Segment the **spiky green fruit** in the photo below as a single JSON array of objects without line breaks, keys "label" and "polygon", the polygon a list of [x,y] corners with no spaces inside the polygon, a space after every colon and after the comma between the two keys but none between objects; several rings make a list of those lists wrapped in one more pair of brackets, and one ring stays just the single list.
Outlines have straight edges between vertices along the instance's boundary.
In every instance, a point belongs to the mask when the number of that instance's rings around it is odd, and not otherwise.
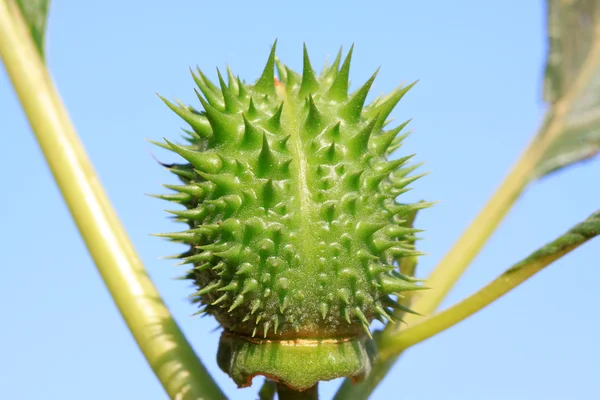
[{"label": "spiky green fruit", "polygon": [[[305,48],[303,74],[299,75],[277,61],[279,80],[273,78],[276,62],[274,45],[263,73],[253,86],[245,83],[228,72],[228,84],[219,73],[219,86],[212,84],[202,72],[192,75],[200,91],[196,91],[204,111],[163,101],[191,126],[185,146],[168,142],[163,146],[183,156],[187,163],[166,166],[182,180],[184,185],[168,186],[176,192],[162,197],[185,206],[185,210],[170,211],[178,221],[187,223],[190,229],[162,236],[191,245],[181,263],[191,265],[187,275],[199,288],[191,297],[202,305],[202,312],[213,315],[224,328],[218,363],[240,385],[247,385],[254,375],[263,374],[299,389],[312,386],[316,381],[344,376],[359,377],[368,372],[374,352],[368,344],[372,319],[389,319],[395,303],[390,297],[422,288],[413,279],[398,273],[395,260],[418,255],[413,243],[415,230],[405,222],[427,203],[403,204],[396,200],[417,177],[406,176],[415,168],[406,166],[410,156],[390,161],[388,157],[405,135],[397,136],[405,125],[385,131],[386,120],[397,103],[414,84],[401,87],[365,107],[365,101],[376,74],[354,93],[348,94],[351,50],[340,68],[340,57],[318,76],[313,71]],[[322,356],[332,361],[325,372],[322,366],[304,363],[307,347],[317,348]],[[339,351],[345,346],[356,351]]]}]

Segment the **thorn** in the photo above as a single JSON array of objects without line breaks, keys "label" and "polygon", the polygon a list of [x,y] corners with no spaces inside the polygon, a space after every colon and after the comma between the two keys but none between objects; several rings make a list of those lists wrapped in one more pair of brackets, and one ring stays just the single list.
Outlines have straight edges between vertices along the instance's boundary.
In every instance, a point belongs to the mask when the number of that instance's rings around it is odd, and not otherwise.
[{"label": "thorn", "polygon": [[[213,268],[214,267],[212,263],[206,262],[208,263],[204,263],[201,265],[193,268],[194,273],[195,272],[200,272],[208,270]],[[205,253],[204,253],[202,254],[207,254]],[[191,258],[190,256],[189,258]]]},{"label": "thorn", "polygon": [[277,72],[278,77],[280,82],[287,83],[287,72],[286,67],[276,55],[275,60],[275,61]]},{"label": "thorn", "polygon": [[261,301],[257,299],[253,301],[251,310],[250,314],[252,315],[256,313],[261,306]]},{"label": "thorn", "polygon": [[236,139],[237,131],[237,124],[231,116],[223,113],[211,105],[204,99],[200,95],[196,89],[194,89],[198,98],[205,110],[207,119],[212,129],[214,139],[220,142]]},{"label": "thorn", "polygon": [[372,245],[376,250],[376,254],[382,254],[382,253],[398,244],[398,242],[379,238],[372,240]]},{"label": "thorn", "polygon": [[285,311],[288,305],[288,298],[286,295],[283,299],[279,309],[279,310],[282,315]]},{"label": "thorn", "polygon": [[238,98],[241,99],[245,99],[248,94],[244,84],[238,76],[237,79],[238,93]]},{"label": "thorn", "polygon": [[353,44],[350,49],[342,66],[339,72],[335,78],[327,94],[330,98],[334,100],[341,101],[346,99],[348,95],[349,73],[354,44]]},{"label": "thorn", "polygon": [[287,151],[287,143],[290,138],[291,138],[291,134],[284,137],[284,138],[279,141],[279,147],[280,151]]},{"label": "thorn", "polygon": [[362,323],[368,327],[370,324],[366,317],[362,311],[359,307],[355,307],[353,311],[354,311],[354,313]]},{"label": "thorn", "polygon": [[373,338],[369,328],[369,325],[361,321],[361,324],[365,332],[369,337],[371,339]]},{"label": "thorn", "polygon": [[205,76],[199,68],[197,68],[198,76],[197,76],[190,67],[190,72],[196,84],[206,99],[212,106],[220,110],[224,110],[224,104],[221,91]]},{"label": "thorn", "polygon": [[[384,132],[376,137],[372,139],[372,144],[376,153],[381,156],[385,155],[388,151],[394,140],[398,134],[406,125],[412,121],[412,119],[409,119],[397,127],[391,130]],[[411,133],[409,132],[397,138],[399,143]]]},{"label": "thorn", "polygon": [[364,172],[364,170],[361,170],[353,172],[347,174],[344,178],[344,183],[346,187],[347,187],[349,191],[358,191],[360,187],[360,178],[361,176]]},{"label": "thorn", "polygon": [[330,224],[333,222],[335,214],[335,203],[333,202],[329,202],[324,204],[321,208],[321,213],[324,219],[327,220]]},{"label": "thorn", "polygon": [[325,320],[327,315],[328,309],[328,307],[326,303],[321,303],[320,305],[320,309],[321,315],[323,320]]},{"label": "thorn", "polygon": [[248,110],[247,110],[246,114],[250,119],[254,119],[258,117],[259,115],[258,111],[255,106],[253,99],[254,98],[250,98]]},{"label": "thorn", "polygon": [[264,184],[262,192],[263,198],[263,206],[265,210],[269,210],[275,203],[275,187],[271,178],[269,178],[267,182]]},{"label": "thorn", "polygon": [[174,202],[182,204],[186,204],[192,200],[192,196],[189,195],[185,193],[173,193],[169,194],[146,194],[151,197],[160,199]]},{"label": "thorn", "polygon": [[360,239],[364,241],[372,237],[376,232],[385,227],[389,223],[383,222],[378,223],[374,222],[368,222],[362,219],[356,226],[356,234]]},{"label": "thorn", "polygon": [[204,288],[200,290],[191,296],[189,297],[195,297],[207,294],[213,291],[219,287],[220,287],[221,283],[222,282],[218,281],[204,287]]},{"label": "thorn", "polygon": [[171,147],[171,149],[177,153],[193,165],[197,169],[206,173],[216,173],[220,171],[223,165],[222,161],[218,154],[214,153],[196,151],[187,149],[181,146],[176,145],[166,139],[163,140]]},{"label": "thorn", "polygon": [[348,140],[348,148],[352,154],[356,156],[361,155],[368,151],[368,147],[369,139],[371,135],[378,123],[379,119],[379,115],[377,115],[369,122],[367,126],[354,136]]},{"label": "thorn", "polygon": [[275,54],[277,42],[277,38],[272,47],[268,60],[260,78],[257,81],[254,86],[256,90],[266,94],[274,94],[275,92],[274,78],[275,60]]},{"label": "thorn", "polygon": [[214,255],[232,264],[237,265],[241,262],[241,254],[242,246],[239,244],[232,246],[226,250],[214,253]]},{"label": "thorn", "polygon": [[207,216],[209,212],[207,208],[202,206],[192,209],[182,210],[164,210],[167,212],[179,216],[179,217],[195,221],[202,221]]},{"label": "thorn", "polygon": [[342,53],[343,48],[341,46],[332,65],[328,68],[324,68],[324,69],[321,75],[325,78],[335,77],[336,74],[337,76],[339,66],[341,61]]},{"label": "thorn", "polygon": [[429,288],[420,286],[415,283],[409,282],[391,275],[382,275],[380,279],[381,289],[384,293],[388,294],[397,293],[407,291],[424,290]]},{"label": "thorn", "polygon": [[[173,151],[173,149],[167,144],[148,139],[144,139],[148,142],[152,144],[162,148],[166,150]],[[150,151],[150,154],[155,160],[161,164],[163,164],[153,155]]]},{"label": "thorn", "polygon": [[301,80],[301,76],[297,73],[286,66],[286,74],[287,78],[286,87],[287,92],[291,94],[292,90],[296,88]]},{"label": "thorn", "polygon": [[407,186],[417,180],[429,174],[429,172],[425,172],[420,174],[411,176],[412,177],[407,177],[397,180],[393,181],[393,186],[396,188],[403,188]]},{"label": "thorn", "polygon": [[245,127],[243,136],[241,142],[247,147],[252,147],[259,143],[261,131],[249,121],[244,113],[242,113],[244,123],[244,127]]},{"label": "thorn", "polygon": [[200,176],[209,181],[215,184],[220,191],[228,194],[234,192],[238,189],[240,184],[239,179],[235,176],[231,174],[210,174],[202,172],[199,172]]},{"label": "thorn", "polygon": [[180,107],[177,106],[163,97],[158,95],[161,100],[173,111],[191,126],[194,131],[201,136],[208,139],[212,138],[213,134],[211,125],[210,124],[206,117],[193,113],[189,109]]},{"label": "thorn", "polygon": [[385,234],[390,237],[395,238],[416,233],[423,232],[423,230],[392,224],[389,224],[385,229]]},{"label": "thorn", "polygon": [[258,165],[257,172],[259,177],[264,177],[270,170],[271,172],[274,162],[274,155],[271,149],[270,149],[266,134],[263,131],[262,143],[262,147],[258,159]]},{"label": "thorn", "polygon": [[221,93],[220,89],[201,71],[199,67],[196,68],[196,69],[200,78],[201,78],[209,89],[214,93],[218,95],[222,94]]},{"label": "thorn", "polygon": [[413,310],[408,307],[396,302],[395,303],[392,307],[397,310],[407,313],[413,314],[416,315],[421,316],[423,315]]},{"label": "thorn", "polygon": [[318,89],[319,85],[314,72],[313,68],[312,68],[307,50],[306,43],[303,46],[303,69],[302,80],[301,85],[299,91],[299,95],[303,96],[308,93],[314,93]]},{"label": "thorn", "polygon": [[267,121],[267,125],[270,130],[274,133],[279,133],[281,129],[281,118],[284,105],[282,101],[280,105],[278,108],[271,118]]},{"label": "thorn", "polygon": [[223,295],[213,302],[212,301],[211,305],[217,305],[222,302],[226,301],[229,297],[229,295],[227,294],[225,294]]},{"label": "thorn", "polygon": [[220,85],[225,105],[225,111],[231,113],[236,113],[239,109],[239,102],[238,102],[235,94],[226,84],[218,68],[217,67],[217,72]]},{"label": "thorn", "polygon": [[201,252],[203,253],[193,255],[185,258],[182,261],[179,265],[192,264],[197,265],[195,264],[205,262],[199,266],[193,268],[200,272],[208,269],[213,267],[213,263],[206,262],[212,260],[213,256],[212,252]]},{"label": "thorn", "polygon": [[403,165],[409,160],[415,156],[415,153],[401,158],[396,160],[389,161],[383,164],[378,166],[374,169],[377,174],[383,174],[386,176],[392,172],[396,170]]},{"label": "thorn", "polygon": [[176,175],[186,180],[193,180],[196,178],[195,173],[191,165],[187,164],[178,164],[172,163],[174,164],[161,164],[171,172]]},{"label": "thorn", "polygon": [[239,82],[235,75],[233,73],[229,66],[227,66],[228,85],[230,89],[237,93],[239,97],[239,93],[240,87]]},{"label": "thorn", "polygon": [[242,263],[239,267],[236,272],[236,275],[245,275],[253,271],[254,269],[253,265],[249,263]]},{"label": "thorn", "polygon": [[343,315],[348,324],[351,324],[351,321],[349,313],[347,308],[345,306],[343,310]]},{"label": "thorn", "polygon": [[230,308],[229,308],[228,312],[230,312],[232,311],[241,305],[244,301],[244,296],[241,294],[237,296],[234,302]]},{"label": "thorn", "polygon": [[155,234],[151,234],[151,236],[166,238],[175,241],[186,243],[194,243],[197,239],[196,234],[186,231],[181,232],[163,233]]},{"label": "thorn", "polygon": [[391,323],[394,323],[394,321],[392,318],[385,310],[381,305],[377,304],[376,304],[374,308],[377,313],[381,316],[387,320]]},{"label": "thorn", "polygon": [[349,299],[348,294],[346,289],[339,289],[338,292],[338,296],[341,301],[345,304],[349,304]]},{"label": "thorn", "polygon": [[326,157],[327,161],[331,163],[332,162],[335,160],[336,152],[336,145],[335,141],[333,141],[326,151]]},{"label": "thorn", "polygon": [[393,183],[404,178],[409,174],[413,172],[424,164],[423,162],[420,163],[411,165],[410,167],[401,168],[393,173],[390,178],[391,182]]},{"label": "thorn", "polygon": [[208,314],[207,310],[205,309],[207,308],[201,308],[201,309],[196,312],[190,315],[193,317],[201,314]]},{"label": "thorn", "polygon": [[317,108],[312,95],[309,95],[308,98],[309,109],[307,117],[305,123],[306,130],[310,133],[314,134],[321,130],[322,118],[321,114]]},{"label": "thorn", "polygon": [[227,285],[217,290],[219,292],[236,291],[238,287],[238,285],[237,281],[232,281]]},{"label": "thorn", "polygon": [[251,292],[253,292],[257,291],[259,286],[257,281],[254,279],[248,279],[244,282],[244,286],[243,289],[241,293],[242,295]]},{"label": "thorn", "polygon": [[360,118],[364,105],[366,98],[373,83],[379,71],[379,67],[375,72],[365,84],[355,92],[346,104],[341,108],[340,113],[341,115],[345,116],[350,123],[356,123]]},{"label": "thorn", "polygon": [[414,82],[407,86],[397,88],[383,103],[376,107],[376,111],[380,116],[379,121],[375,129],[381,129],[385,122],[388,117],[397,104],[402,98],[418,81],[414,81]]},{"label": "thorn", "polygon": [[327,130],[326,135],[335,140],[340,138],[340,129],[341,123],[339,120],[336,124]]}]

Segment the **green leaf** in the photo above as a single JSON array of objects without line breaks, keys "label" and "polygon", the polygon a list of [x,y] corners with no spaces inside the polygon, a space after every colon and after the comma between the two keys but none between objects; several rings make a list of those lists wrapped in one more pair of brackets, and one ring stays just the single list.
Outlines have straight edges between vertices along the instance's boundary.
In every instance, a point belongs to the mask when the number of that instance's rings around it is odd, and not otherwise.
[{"label": "green leaf", "polygon": [[45,36],[48,13],[50,4],[50,0],[16,0],[16,3],[29,29],[38,50],[43,60],[44,57]]},{"label": "green leaf", "polygon": [[549,47],[544,84],[544,99],[551,107],[546,117],[546,123],[536,138],[545,148],[532,177],[538,178],[573,164],[594,157],[600,150],[600,32],[600,3],[595,0],[577,0],[571,1],[547,0],[547,25]]},{"label": "green leaf", "polygon": [[600,210],[594,213],[586,220],[575,226],[555,240],[547,244],[523,260],[507,270],[493,281],[472,295],[451,307],[433,316],[398,333],[381,337],[379,341],[379,353],[380,363],[394,358],[406,349],[431,337],[451,327],[484,308],[543,269],[589,240],[600,234]]}]

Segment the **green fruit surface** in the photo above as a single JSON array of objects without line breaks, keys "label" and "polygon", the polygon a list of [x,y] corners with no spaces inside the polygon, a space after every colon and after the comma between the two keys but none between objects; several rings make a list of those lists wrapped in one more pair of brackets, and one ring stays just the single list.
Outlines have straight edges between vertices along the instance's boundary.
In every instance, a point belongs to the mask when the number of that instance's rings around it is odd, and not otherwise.
[{"label": "green fruit surface", "polygon": [[[166,166],[182,180],[183,185],[165,185],[176,192],[160,197],[185,205],[183,210],[171,211],[177,220],[189,225],[185,231],[161,235],[190,245],[189,251],[181,256],[190,269],[187,275],[199,289],[191,296],[203,306],[201,312],[213,315],[228,334],[274,340],[357,338],[369,333],[369,325],[374,318],[388,319],[398,305],[392,297],[406,291],[422,289],[411,278],[399,274],[395,260],[418,255],[413,244],[415,231],[406,222],[417,209],[425,207],[427,203],[405,204],[396,200],[417,177],[408,175],[416,168],[407,165],[410,156],[390,161],[388,155],[399,146],[403,136],[399,133],[406,124],[386,130],[386,121],[391,111],[412,85],[401,87],[365,107],[365,100],[375,75],[353,94],[348,93],[351,50],[340,68],[340,56],[318,76],[314,73],[305,50],[303,74],[297,74],[275,60],[275,44],[262,75],[252,86],[243,82],[229,71],[227,84],[219,72],[219,86],[210,82],[202,72],[193,73],[203,111],[165,101],[167,105],[189,124],[186,145],[162,144],[183,157],[184,163]],[[279,79],[274,78],[276,63]],[[340,369],[339,374],[353,375]]]}]

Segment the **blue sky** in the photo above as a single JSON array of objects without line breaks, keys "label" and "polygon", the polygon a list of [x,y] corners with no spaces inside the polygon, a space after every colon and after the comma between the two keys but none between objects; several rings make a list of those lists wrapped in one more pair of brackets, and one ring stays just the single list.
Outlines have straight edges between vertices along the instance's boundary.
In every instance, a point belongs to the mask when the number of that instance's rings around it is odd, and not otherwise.
[{"label": "blue sky", "polygon": [[[496,187],[538,127],[545,108],[541,100],[541,79],[546,48],[543,1],[368,2],[334,1],[216,3],[212,2],[117,1],[89,2],[55,0],[52,5],[47,46],[49,66],[75,124],[104,185],[158,289],[205,364],[231,398],[254,399],[259,385],[241,391],[216,367],[216,322],[191,317],[195,309],[186,300],[189,284],[171,279],[180,273],[172,261],[157,258],[176,252],[178,247],[148,234],[175,229],[162,210],[168,206],[143,194],[161,192],[161,184],[175,182],[150,156],[150,152],[169,162],[174,157],[150,145],[143,139],[178,138],[182,122],[159,101],[154,92],[196,104],[188,67],[198,65],[214,78],[215,68],[228,66],[249,82],[258,77],[274,39],[279,37],[278,56],[293,68],[301,69],[302,43],[306,41],[314,66],[319,66],[341,46],[356,45],[351,76],[354,89],[382,65],[371,94],[385,93],[401,83],[421,79],[393,113],[399,122],[412,117],[411,127],[416,131],[398,153],[415,153],[431,174],[419,181],[407,198],[441,201],[419,217],[418,224],[426,231],[419,275],[426,276]],[[3,272],[0,281],[0,309],[4,317],[0,334],[0,399],[163,399],[167,398],[125,327],[87,253],[39,151],[5,73],[0,69],[0,125],[4,140],[0,160],[0,177],[5,189],[1,198]],[[408,351],[372,397],[376,399],[585,399],[600,391],[600,324],[597,316],[600,242],[594,241],[575,251],[476,316]],[[599,206],[598,160],[557,174],[531,186],[445,302],[446,306],[473,292],[515,262],[593,212]],[[330,398],[340,381],[322,384],[322,398]]]}]

